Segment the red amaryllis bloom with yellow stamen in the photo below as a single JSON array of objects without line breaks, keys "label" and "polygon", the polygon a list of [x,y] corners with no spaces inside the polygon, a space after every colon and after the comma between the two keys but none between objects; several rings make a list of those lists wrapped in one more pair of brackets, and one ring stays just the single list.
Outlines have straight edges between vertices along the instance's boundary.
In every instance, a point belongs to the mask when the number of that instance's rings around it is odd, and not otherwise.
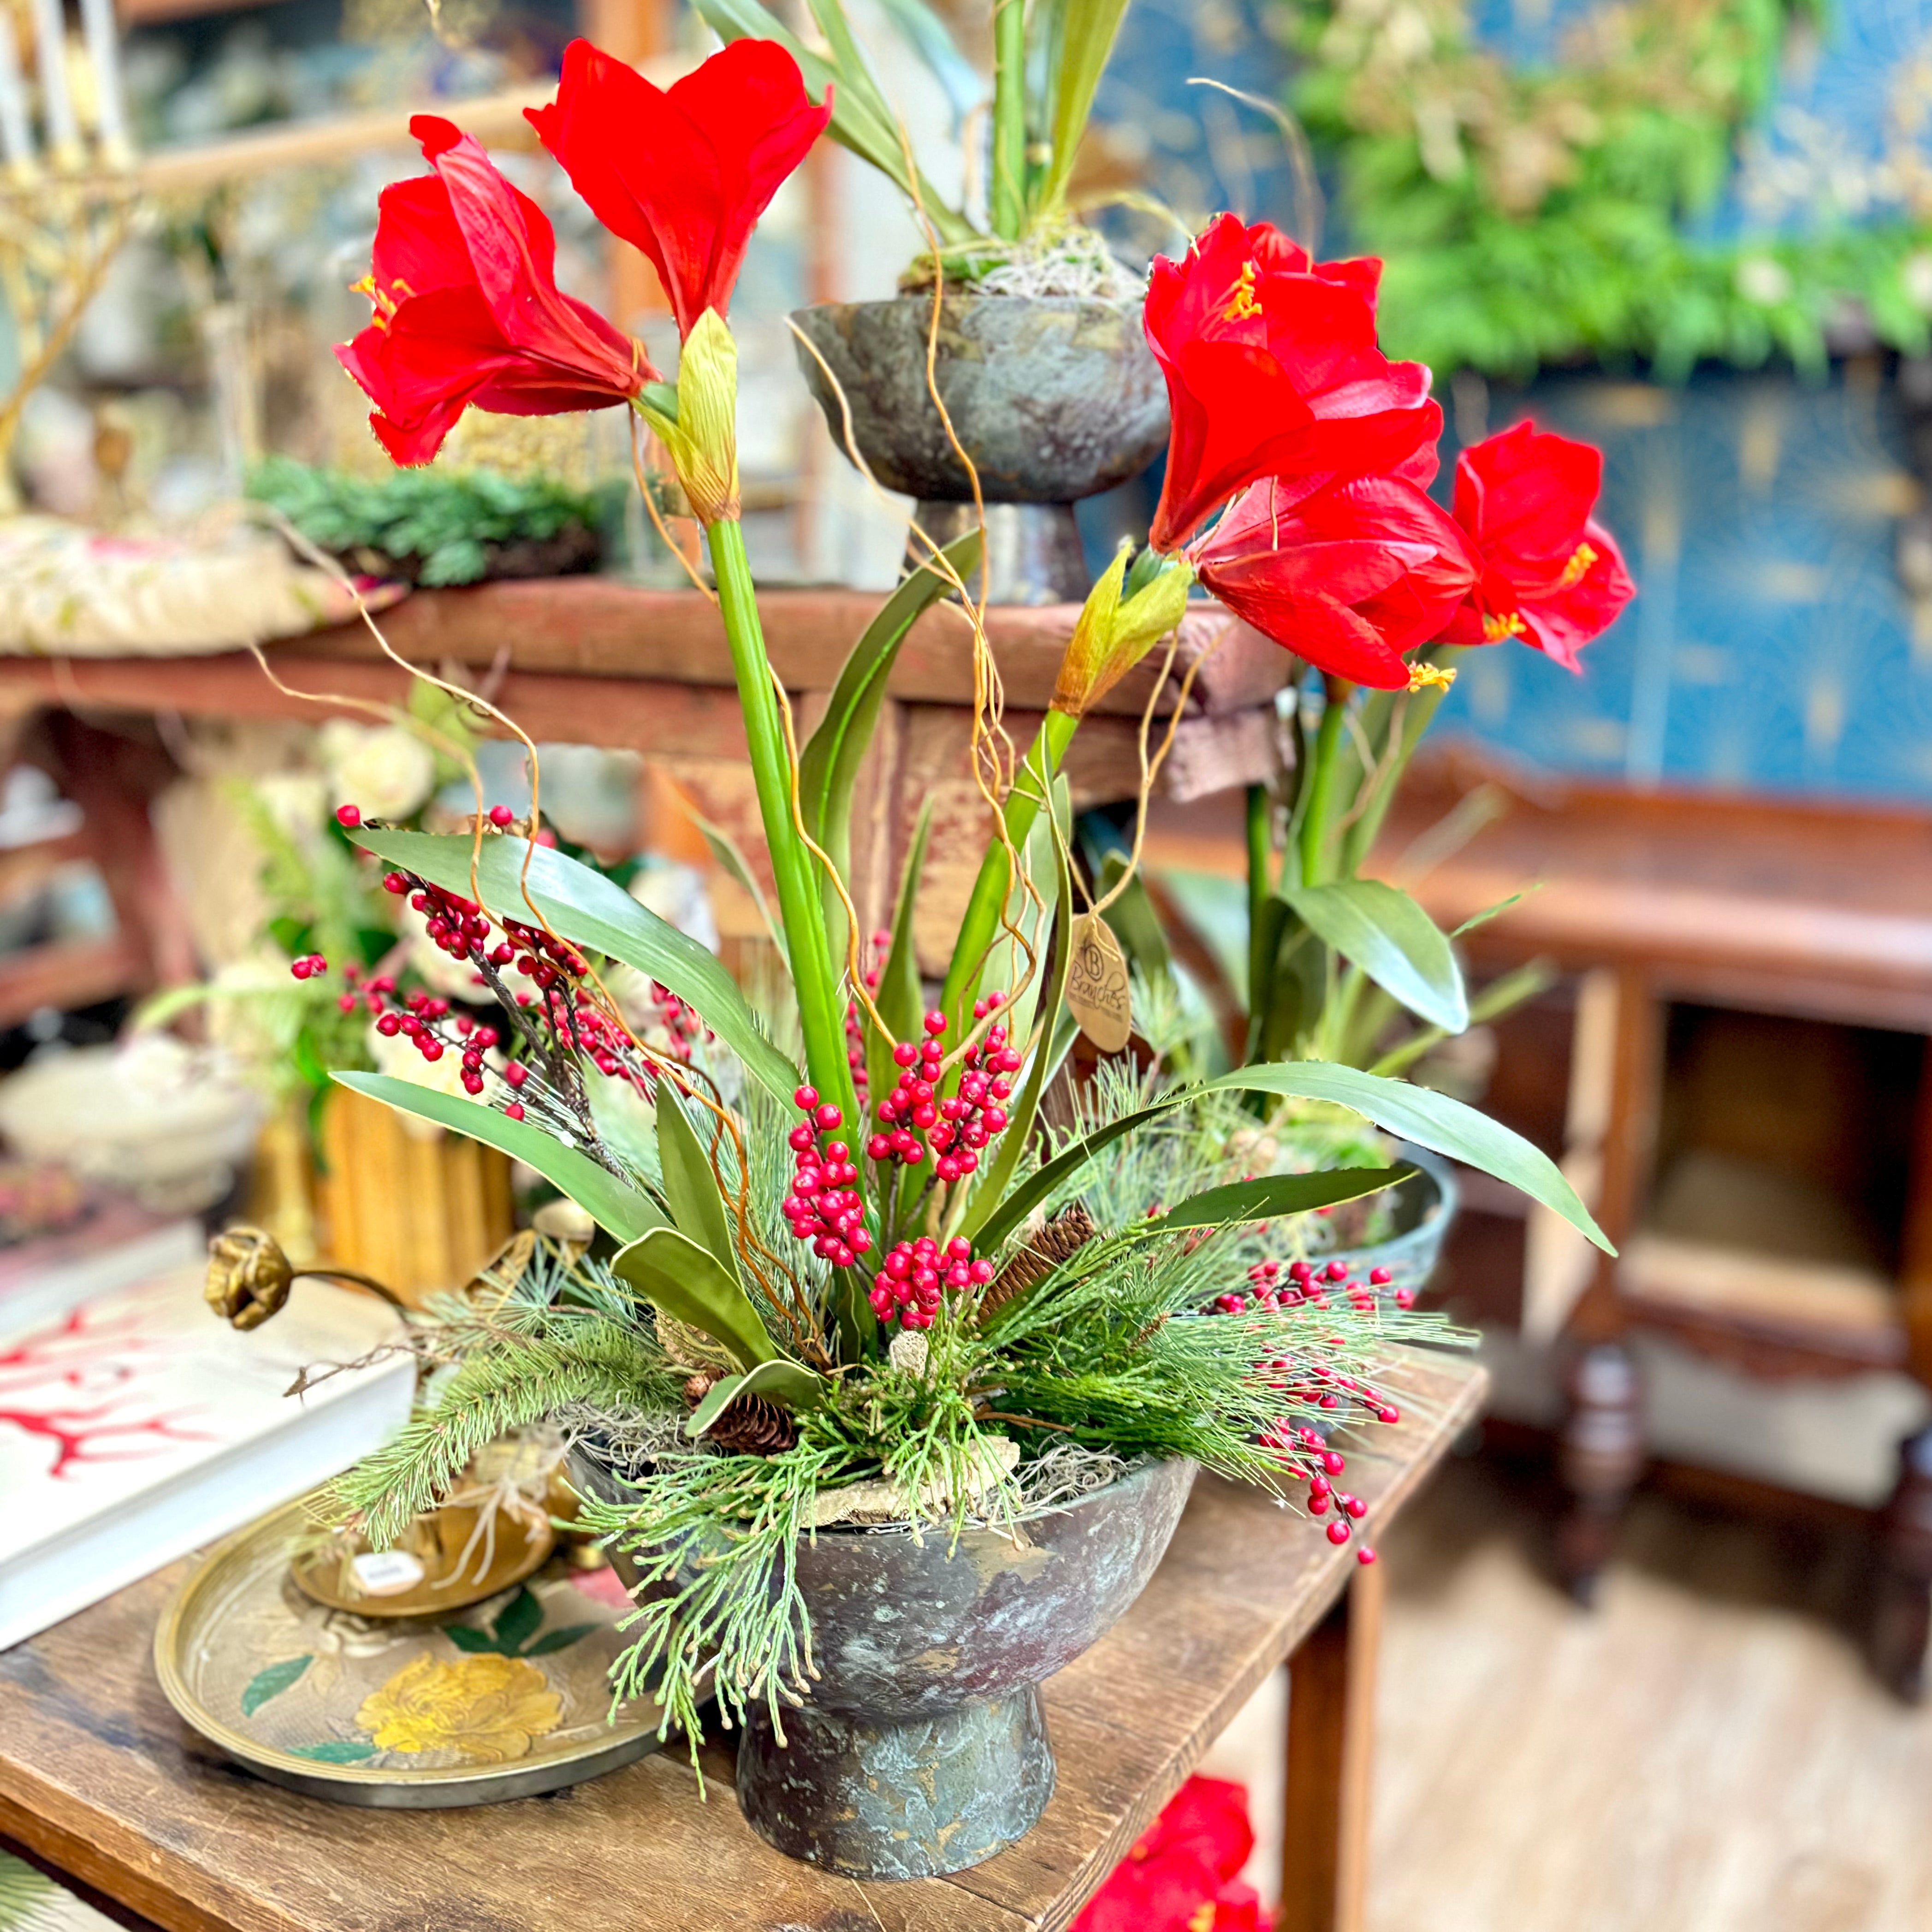
[{"label": "red amaryllis bloom with yellow stamen", "polygon": [[1246,485],[1263,477],[1346,477],[1395,471],[1441,434],[1442,411],[1429,399],[1430,374],[1420,364],[1389,362],[1376,346],[1372,294],[1380,265],[1362,262],[1311,266],[1305,253],[1265,223],[1249,229],[1231,214],[1212,222],[1180,262],[1156,258],[1143,316],[1145,334],[1166,376],[1172,417],[1166,472],[1149,541],[1163,552],[1178,548],[1211,513]]},{"label": "red amaryllis bloom with yellow stamen", "polygon": [[566,49],[556,100],[526,115],[602,224],[640,250],[654,264],[672,302],[682,338],[709,308],[724,316],[753,227],[780,185],[796,168],[831,117],[831,95],[814,106],[793,56],[775,41],[746,39],[731,43],[665,90],[582,39]]},{"label": "red amaryllis bloom with yellow stamen", "polygon": [[403,466],[429,462],[466,406],[514,415],[544,415],[593,410],[626,401],[656,376],[637,344],[584,304],[560,292],[555,284],[554,230],[540,208],[500,176],[478,142],[440,117],[417,116],[410,126],[435,172],[392,184],[382,193],[370,277],[363,285],[376,310],[371,325],[335,353],[376,406],[370,424],[393,460]]},{"label": "red amaryllis bloom with yellow stamen", "polygon": [[1256,628],[1324,672],[1378,688],[1402,688],[1411,680],[1403,652],[1434,639],[1477,581],[1478,564],[1457,524],[1420,489],[1399,477],[1383,476],[1319,483],[1271,478],[1246,490],[1217,524],[1196,559],[1199,579],[1221,602]]},{"label": "red amaryllis bloom with yellow stamen", "polygon": [[1454,510],[1482,564],[1480,580],[1444,634],[1453,644],[1496,643],[1514,635],[1576,673],[1581,648],[1609,626],[1635,591],[1613,538],[1592,517],[1601,487],[1602,454],[1592,446],[1535,430],[1526,420],[1464,451],[1457,459]]}]

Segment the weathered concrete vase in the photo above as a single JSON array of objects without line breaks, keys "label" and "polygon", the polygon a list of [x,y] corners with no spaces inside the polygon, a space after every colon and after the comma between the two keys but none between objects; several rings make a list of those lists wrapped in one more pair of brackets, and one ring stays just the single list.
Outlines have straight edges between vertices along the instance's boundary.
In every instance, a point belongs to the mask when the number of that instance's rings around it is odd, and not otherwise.
[{"label": "weathered concrete vase", "polygon": [[[1165,382],[1143,337],[1138,302],[954,293],[944,298],[933,374],[956,436],[974,462],[988,508],[988,596],[995,602],[1035,604],[1083,600],[1089,585],[1071,505],[1138,475],[1165,445],[1168,424]],[[792,319],[815,350],[796,344],[798,360],[839,448],[847,446],[840,390],[850,412],[851,440],[881,485],[919,499],[921,526],[941,543],[970,527],[973,490],[928,387],[926,362],[932,298],[914,295],[884,302],[820,305],[796,311]]]},{"label": "weathered concrete vase", "polygon": [[907,1879],[941,1875],[978,1864],[1024,1836],[1052,1796],[1056,1774],[1037,1687],[1101,1636],[1138,1597],[1166,1550],[1193,1481],[1191,1462],[1145,1463],[1104,1490],[1025,1524],[1022,1542],[984,1530],[968,1530],[950,1552],[943,1533],[827,1531],[798,1549],[798,1582],[809,1606],[814,1654],[821,1672],[804,1708],[784,1712],[783,1747],[761,1708],[740,1739],[736,1783],[744,1815],[766,1840],[788,1854],[854,1878]]}]

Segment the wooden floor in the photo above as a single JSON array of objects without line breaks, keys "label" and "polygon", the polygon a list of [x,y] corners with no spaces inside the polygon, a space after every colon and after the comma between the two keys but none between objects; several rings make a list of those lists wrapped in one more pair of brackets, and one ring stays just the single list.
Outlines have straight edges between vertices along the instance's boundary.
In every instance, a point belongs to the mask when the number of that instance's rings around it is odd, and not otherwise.
[{"label": "wooden floor", "polygon": [[1854,1642],[1862,1549],[1848,1534],[1778,1529],[1640,1498],[1594,1614],[1577,1610],[1548,1586],[1540,1571],[1546,1522],[1534,1501],[1486,1462],[1448,1466],[1386,1540],[1390,1598],[1382,1688],[1369,1932],[1926,1932],[1932,1925],[1932,1713],[1900,1708],[1864,1674]]}]

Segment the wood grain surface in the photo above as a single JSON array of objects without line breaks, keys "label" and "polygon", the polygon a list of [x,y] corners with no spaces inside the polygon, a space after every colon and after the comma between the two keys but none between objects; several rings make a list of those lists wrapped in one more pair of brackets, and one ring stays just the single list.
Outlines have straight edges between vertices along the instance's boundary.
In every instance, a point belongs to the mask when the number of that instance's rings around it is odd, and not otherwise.
[{"label": "wood grain surface", "polygon": [[[182,1571],[177,1565],[0,1656],[0,1831],[173,1932],[699,1932],[737,1928],[798,1932],[1059,1932],[1250,1694],[1320,1621],[1356,1569],[1353,1550],[1330,1546],[1317,1525],[1261,1497],[1204,1478],[1156,1578],[1120,1625],[1046,1690],[1060,1784],[1039,1827],[1008,1853],[948,1880],[862,1886],[784,1858],[752,1835],[732,1802],[728,1742],[706,1747],[707,1801],[675,1749],[557,1796],[479,1810],[405,1814],[334,1807],[280,1791],[231,1764],[177,1719],[155,1684],[148,1656],[155,1618]],[[1482,1372],[1452,1358],[1409,1355],[1388,1378],[1402,1394],[1405,1419],[1351,1453],[1353,1486],[1370,1501],[1373,1534],[1413,1493],[1480,1404]]]}]

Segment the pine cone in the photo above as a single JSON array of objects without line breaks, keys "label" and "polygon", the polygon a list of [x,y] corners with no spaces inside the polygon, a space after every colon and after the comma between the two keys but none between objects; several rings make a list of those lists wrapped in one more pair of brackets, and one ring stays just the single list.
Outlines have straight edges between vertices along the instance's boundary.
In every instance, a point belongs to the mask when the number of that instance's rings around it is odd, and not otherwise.
[{"label": "pine cone", "polygon": [[[795,1422],[788,1412],[763,1396],[741,1394],[729,1402],[706,1433],[708,1439],[727,1452],[771,1454],[790,1448],[799,1438]],[[682,1394],[694,1412],[721,1378],[716,1372],[705,1370],[694,1374],[685,1382]]]},{"label": "pine cone", "polygon": [[788,1412],[763,1396],[741,1394],[728,1404],[707,1434],[721,1449],[736,1453],[775,1454],[791,1448],[799,1438],[795,1422]]},{"label": "pine cone", "polygon": [[1096,1231],[1085,1208],[1076,1202],[1042,1227],[1005,1265],[988,1286],[980,1306],[982,1323],[1010,1300],[1031,1290],[1096,1235]]}]

